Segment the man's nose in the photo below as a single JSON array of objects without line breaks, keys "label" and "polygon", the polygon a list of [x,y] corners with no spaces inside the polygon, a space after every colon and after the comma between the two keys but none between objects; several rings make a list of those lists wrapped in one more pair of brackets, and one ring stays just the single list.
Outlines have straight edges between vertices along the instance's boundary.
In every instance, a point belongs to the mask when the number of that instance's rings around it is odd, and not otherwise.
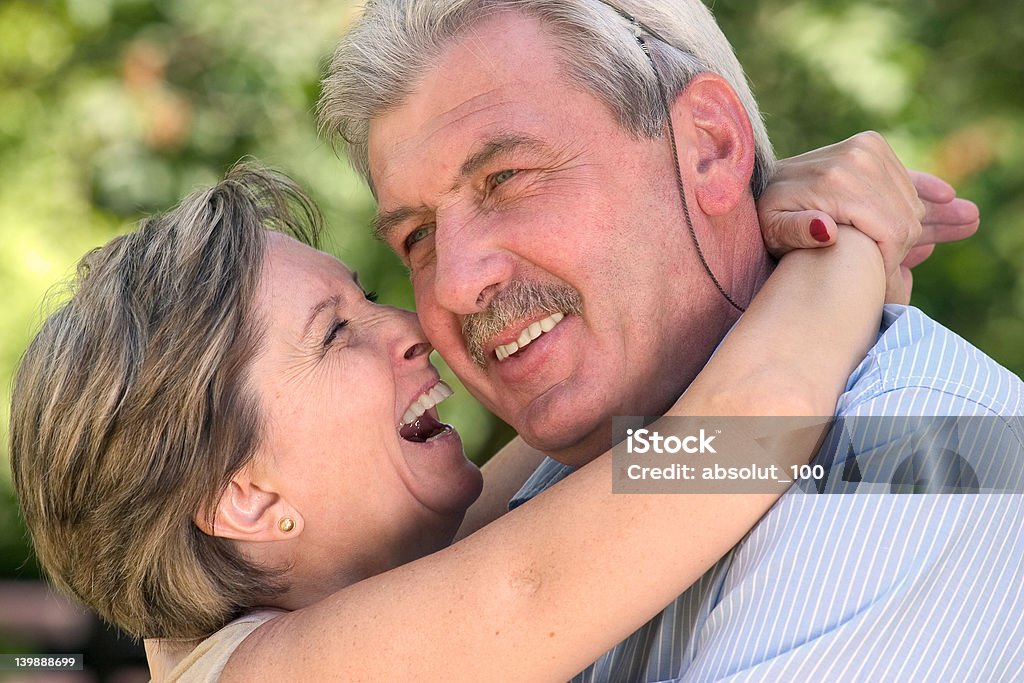
[{"label": "man's nose", "polygon": [[465,222],[459,225],[445,226],[439,222],[435,240],[435,294],[438,304],[457,315],[466,315],[484,310],[492,299],[512,277],[514,272],[514,257],[497,239],[497,227],[479,219]]}]

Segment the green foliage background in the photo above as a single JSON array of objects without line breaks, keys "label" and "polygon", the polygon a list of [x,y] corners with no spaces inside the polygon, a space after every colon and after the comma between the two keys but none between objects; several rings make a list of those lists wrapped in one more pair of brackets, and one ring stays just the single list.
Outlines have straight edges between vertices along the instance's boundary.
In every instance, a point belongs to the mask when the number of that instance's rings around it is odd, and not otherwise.
[{"label": "green foliage background", "polygon": [[[246,154],[290,173],[311,190],[332,223],[331,250],[360,271],[363,282],[378,290],[383,301],[407,306],[412,304],[403,270],[391,254],[367,237],[372,200],[353,173],[316,134],[313,112],[321,66],[357,9],[344,0],[245,1],[241,0],[6,0],[0,4],[0,396],[0,433],[5,461],[10,382],[16,362],[49,306],[40,303],[52,285],[70,274],[83,252],[130,228],[140,215],[168,207],[193,188],[216,181],[228,166]],[[967,243],[945,247],[916,273],[914,303],[1015,371],[1024,373],[1024,230],[1024,3],[1001,0],[717,0],[713,8],[748,69],[780,155],[795,154],[871,127],[884,133],[906,164],[939,173],[982,207],[982,232]],[[35,572],[16,512],[6,466],[0,469],[0,576],[30,576]],[[445,416],[461,428],[470,454],[481,461],[509,432],[464,395],[448,404]]]}]

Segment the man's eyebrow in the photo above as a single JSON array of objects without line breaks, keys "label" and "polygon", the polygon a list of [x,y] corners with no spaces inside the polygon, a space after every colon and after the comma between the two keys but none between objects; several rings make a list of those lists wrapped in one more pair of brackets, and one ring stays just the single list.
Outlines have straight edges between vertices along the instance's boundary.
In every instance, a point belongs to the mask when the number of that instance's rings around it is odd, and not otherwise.
[{"label": "man's eyebrow", "polygon": [[[466,159],[460,167],[459,176],[453,188],[458,188],[469,177],[498,156],[522,149],[538,150],[546,148],[540,139],[528,134],[520,133],[503,133],[489,139]],[[387,242],[390,234],[398,225],[415,215],[427,212],[425,208],[402,207],[394,210],[379,212],[372,221],[373,233],[376,239]]]},{"label": "man's eyebrow", "polygon": [[465,160],[460,169],[459,179],[460,183],[498,156],[522,149],[538,150],[544,148],[543,141],[533,136],[522,133],[505,133],[492,138],[482,145],[480,149],[472,154]]},{"label": "man's eyebrow", "polygon": [[422,212],[422,209],[418,210],[410,207],[404,207],[390,211],[378,212],[372,220],[373,234],[376,239],[387,243],[390,234],[396,227],[412,216]]}]

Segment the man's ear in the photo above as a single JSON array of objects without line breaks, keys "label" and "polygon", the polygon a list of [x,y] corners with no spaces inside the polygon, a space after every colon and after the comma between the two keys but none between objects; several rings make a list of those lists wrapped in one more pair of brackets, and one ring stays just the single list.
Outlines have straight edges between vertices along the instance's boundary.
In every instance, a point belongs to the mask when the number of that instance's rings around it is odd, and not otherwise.
[{"label": "man's ear", "polygon": [[[684,125],[687,131],[678,141],[681,165],[685,156],[693,161],[692,190],[703,212],[710,216],[722,215],[731,211],[749,191],[755,156],[753,133],[747,113],[735,92],[726,80],[717,74],[702,73],[695,76],[675,100],[673,108],[673,119]],[[686,154],[682,147],[688,144],[692,146],[692,154]]]},{"label": "man's ear", "polygon": [[234,476],[218,500],[212,514],[205,510],[196,515],[194,520],[200,530],[208,535],[242,541],[259,542],[282,540],[299,536],[303,527],[303,521],[298,512],[280,495],[254,479],[249,467],[245,467]]}]

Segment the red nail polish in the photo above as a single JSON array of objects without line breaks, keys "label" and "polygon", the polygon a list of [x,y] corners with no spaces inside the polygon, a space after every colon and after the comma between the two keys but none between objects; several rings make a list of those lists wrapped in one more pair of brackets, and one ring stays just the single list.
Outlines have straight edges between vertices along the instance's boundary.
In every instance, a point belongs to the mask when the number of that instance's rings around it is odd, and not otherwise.
[{"label": "red nail polish", "polygon": [[811,235],[816,241],[823,242],[827,242],[830,238],[828,230],[826,226],[822,220],[815,218],[810,222],[810,231]]}]

